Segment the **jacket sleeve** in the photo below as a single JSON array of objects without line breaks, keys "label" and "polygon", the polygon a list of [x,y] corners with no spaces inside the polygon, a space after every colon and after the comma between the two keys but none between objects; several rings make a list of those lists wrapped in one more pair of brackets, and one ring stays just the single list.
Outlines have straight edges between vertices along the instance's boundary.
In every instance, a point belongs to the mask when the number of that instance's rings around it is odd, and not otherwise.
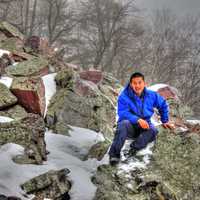
[{"label": "jacket sleeve", "polygon": [[166,101],[162,96],[157,93],[156,92],[155,105],[155,106],[158,110],[161,117],[161,122],[164,123],[168,122],[169,120],[169,107]]},{"label": "jacket sleeve", "polygon": [[121,97],[119,97],[118,100],[117,113],[119,117],[120,120],[128,120],[133,124],[137,124],[137,122],[139,118],[138,116],[134,114],[130,111],[129,106],[125,99]]}]

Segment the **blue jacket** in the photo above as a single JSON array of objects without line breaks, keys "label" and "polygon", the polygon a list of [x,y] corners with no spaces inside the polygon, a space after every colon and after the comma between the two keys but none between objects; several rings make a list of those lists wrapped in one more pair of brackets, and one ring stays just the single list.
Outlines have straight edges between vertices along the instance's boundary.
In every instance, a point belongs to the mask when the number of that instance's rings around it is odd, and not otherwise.
[{"label": "blue jacket", "polygon": [[121,93],[118,98],[118,105],[117,112],[119,119],[118,117],[118,122],[122,121],[123,120],[128,120],[133,124],[137,124],[138,119],[141,118],[145,120],[149,123],[150,126],[153,126],[150,120],[154,112],[154,108],[157,108],[161,117],[161,119],[162,123],[166,123],[169,119],[168,114],[168,105],[165,99],[156,92],[149,90],[145,87],[144,90],[141,96],[142,97],[138,97],[130,86],[129,84],[128,84]]}]

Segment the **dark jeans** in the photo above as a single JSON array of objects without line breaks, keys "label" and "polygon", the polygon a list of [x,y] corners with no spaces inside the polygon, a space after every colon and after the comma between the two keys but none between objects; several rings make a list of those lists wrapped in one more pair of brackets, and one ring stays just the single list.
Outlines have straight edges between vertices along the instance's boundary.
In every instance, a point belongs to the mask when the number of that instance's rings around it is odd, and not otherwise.
[{"label": "dark jeans", "polygon": [[131,143],[130,147],[135,149],[138,150],[142,149],[147,146],[147,144],[155,140],[158,132],[156,128],[154,127],[149,128],[151,129],[143,129],[137,125],[133,125],[129,120],[125,120],[118,122],[117,127],[113,141],[113,142],[110,149],[109,154],[112,157],[120,157],[120,153],[122,148],[124,144],[126,139],[129,138],[135,139],[136,140],[132,143]]}]

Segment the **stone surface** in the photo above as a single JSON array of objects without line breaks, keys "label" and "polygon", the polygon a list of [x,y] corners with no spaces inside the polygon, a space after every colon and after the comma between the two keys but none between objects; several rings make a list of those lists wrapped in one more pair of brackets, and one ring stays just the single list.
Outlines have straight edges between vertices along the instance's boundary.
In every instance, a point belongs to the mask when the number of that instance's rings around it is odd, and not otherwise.
[{"label": "stone surface", "polygon": [[24,37],[24,36],[19,30],[12,25],[8,23],[5,21],[4,21],[0,23],[0,31],[1,31],[8,37],[16,37],[21,39],[22,41]]},{"label": "stone surface", "polygon": [[47,60],[40,57],[33,57],[32,59],[25,61],[19,63],[15,66],[8,67],[6,70],[7,73],[14,76],[40,76],[47,75],[49,70],[48,67],[48,62]]},{"label": "stone surface", "polygon": [[123,200],[142,199],[140,200],[152,199],[167,200],[165,199],[175,200],[179,199],[184,200],[198,200],[200,195],[200,182],[199,184],[200,173],[199,169],[200,163],[200,159],[199,155],[200,149],[200,136],[197,134],[192,132],[185,134],[176,133],[176,130],[173,134],[168,130],[160,129],[154,149],[153,156],[150,163],[146,169],[136,169],[129,171],[128,175],[126,171],[119,171],[117,167],[113,167],[108,165],[103,165],[99,167],[97,172],[92,180],[98,186],[94,200],[107,200],[112,199]]},{"label": "stone surface", "polygon": [[30,60],[33,59],[33,56],[24,52],[16,51],[12,51],[11,55],[10,55],[12,59],[16,62],[21,62],[26,60]]},{"label": "stone surface", "polygon": [[11,91],[14,93],[18,100],[19,104],[23,106],[29,112],[30,112],[43,115],[45,110],[45,90],[43,82],[41,78],[28,78],[23,77],[19,78],[14,78],[11,87]]},{"label": "stone surface", "polygon": [[[41,199],[50,198],[48,199],[60,200],[64,199],[67,200],[70,198],[69,197],[68,193],[71,187],[71,183],[68,180],[67,174],[70,172],[68,169],[62,169],[58,171],[52,170],[51,170],[44,174],[38,176],[32,179],[21,185],[21,188],[28,194],[35,194],[36,198],[35,196],[34,200]],[[65,194],[66,198],[62,198]],[[68,195],[68,199],[67,197]]]},{"label": "stone surface", "polygon": [[68,68],[64,68],[64,69],[58,72],[55,78],[56,84],[58,87],[59,88],[65,88],[72,89],[74,84],[75,78],[75,74],[73,70],[73,69]]},{"label": "stone surface", "polygon": [[108,140],[104,140],[106,141],[99,142],[93,145],[90,149],[88,154],[87,159],[90,158],[95,158],[99,161],[102,160],[102,159],[108,150],[109,146],[110,146],[110,142]]},{"label": "stone surface", "polygon": [[45,126],[43,118],[38,115],[32,114],[28,114],[28,116],[22,119],[13,121],[8,123],[0,123],[0,145],[2,145],[8,143],[15,143],[21,145],[26,148],[25,149],[25,156],[20,156],[16,159],[19,163],[22,159],[24,163],[30,163],[41,164],[43,160],[46,160],[46,145],[44,140],[45,130]]},{"label": "stone surface", "polygon": [[7,50],[11,52],[16,51],[23,52],[23,41],[19,39],[14,37],[15,38],[7,38],[7,39],[0,42],[0,49],[2,49]]},{"label": "stone surface", "polygon": [[87,70],[83,71],[79,73],[80,77],[81,78],[85,80],[87,80],[92,82],[96,84],[101,82],[103,78],[103,75],[101,71],[97,70]]},{"label": "stone surface", "polygon": [[178,100],[179,99],[178,94],[178,92],[175,88],[168,86],[164,87],[163,87],[159,89],[158,90],[157,92],[166,99],[174,99]]},{"label": "stone surface", "polygon": [[0,109],[4,109],[11,106],[12,105],[14,105],[17,101],[17,99],[4,84],[0,83]]},{"label": "stone surface", "polygon": [[28,113],[26,112],[24,108],[19,105],[15,105],[12,107],[7,108],[9,109],[5,109],[2,111],[0,111],[0,116],[3,116],[18,120],[19,119],[23,119],[21,118],[27,117]]},{"label": "stone surface", "polygon": [[113,132],[112,131],[113,124],[115,123],[115,109],[108,98],[103,95],[97,90],[93,90],[93,88],[90,88],[89,93],[84,97],[85,92],[80,94],[79,91],[75,90],[76,92],[71,91],[67,89],[63,88],[58,91],[52,100],[47,113],[46,120],[49,127],[53,128],[57,123],[68,124],[85,128],[89,128],[96,131],[100,131],[108,137],[112,137]]},{"label": "stone surface", "polygon": [[[117,96],[111,95],[112,92],[108,93],[107,94],[107,90],[103,91],[99,90],[98,86],[92,82],[84,80],[78,77],[75,72],[70,69],[66,69],[59,72],[56,77],[56,82],[59,89],[53,98],[48,108],[46,120],[48,127],[55,129],[55,127],[58,127],[57,124],[68,124],[85,128],[89,128],[98,132],[99,131],[103,133],[105,137],[113,138],[113,132],[112,128],[115,123],[115,104]],[[63,131],[67,132],[67,128]],[[56,131],[57,133],[60,131]]]},{"label": "stone surface", "polygon": [[7,54],[3,54],[0,58],[0,75],[4,74],[5,72],[5,68],[12,64],[14,62],[11,57]]}]

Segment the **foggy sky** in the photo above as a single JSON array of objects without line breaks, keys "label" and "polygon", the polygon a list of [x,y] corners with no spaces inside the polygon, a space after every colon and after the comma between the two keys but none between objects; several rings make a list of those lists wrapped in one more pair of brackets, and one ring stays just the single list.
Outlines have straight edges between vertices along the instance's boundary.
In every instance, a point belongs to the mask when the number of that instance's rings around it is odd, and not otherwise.
[{"label": "foggy sky", "polygon": [[181,15],[190,14],[190,15],[195,14],[199,14],[200,12],[200,0],[135,0],[136,5],[143,9],[147,9],[147,11],[151,11],[160,8],[169,8],[173,10],[177,15]]}]

